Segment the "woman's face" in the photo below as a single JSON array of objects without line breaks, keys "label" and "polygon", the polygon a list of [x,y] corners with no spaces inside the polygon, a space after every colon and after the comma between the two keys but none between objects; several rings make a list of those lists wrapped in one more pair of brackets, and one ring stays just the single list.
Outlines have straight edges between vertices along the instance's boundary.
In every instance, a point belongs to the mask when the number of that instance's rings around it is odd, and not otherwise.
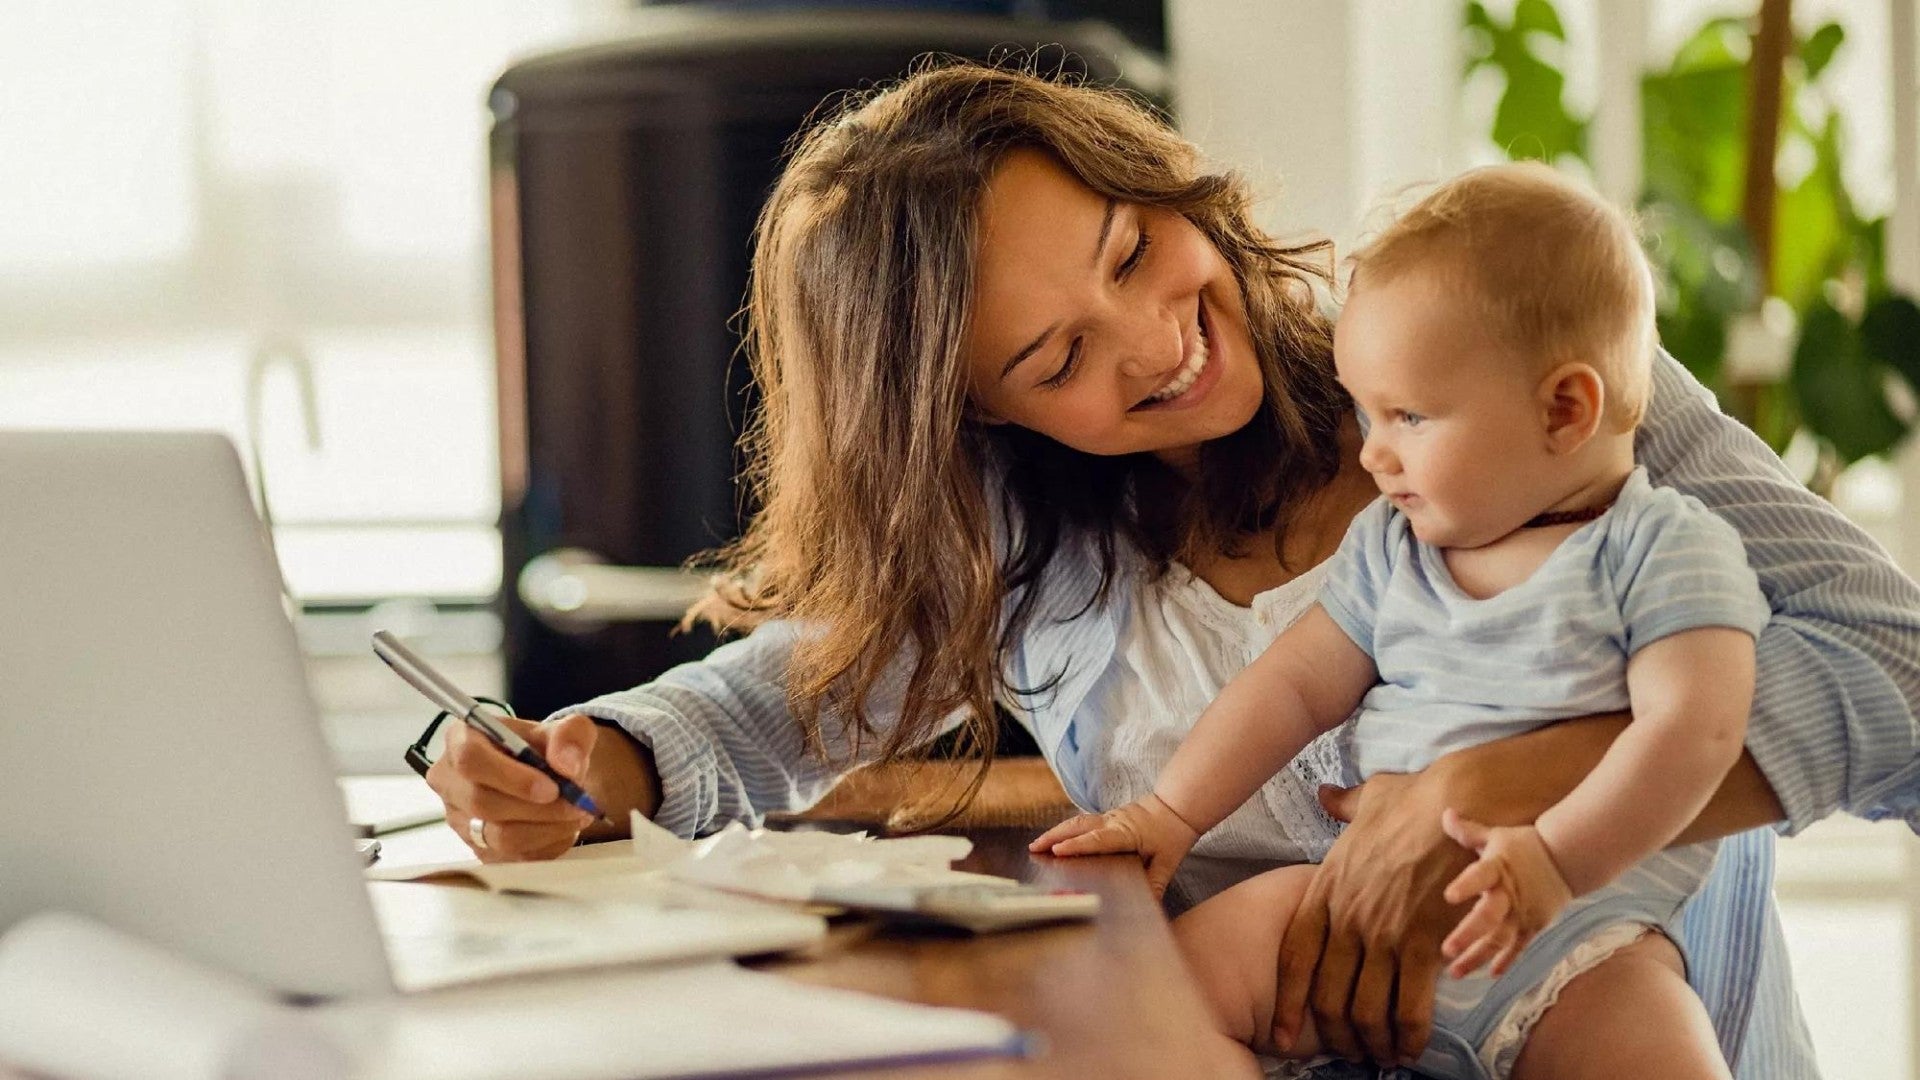
[{"label": "woman's face", "polygon": [[989,421],[1015,423],[1085,453],[1108,455],[1153,451],[1177,466],[1189,463],[1200,444],[1236,431],[1252,419],[1264,395],[1239,288],[1230,268],[1210,241],[1178,212],[1107,200],[1084,185],[1047,153],[1023,149],[1009,152],[984,193],[976,271],[977,291],[966,348],[973,404]]}]

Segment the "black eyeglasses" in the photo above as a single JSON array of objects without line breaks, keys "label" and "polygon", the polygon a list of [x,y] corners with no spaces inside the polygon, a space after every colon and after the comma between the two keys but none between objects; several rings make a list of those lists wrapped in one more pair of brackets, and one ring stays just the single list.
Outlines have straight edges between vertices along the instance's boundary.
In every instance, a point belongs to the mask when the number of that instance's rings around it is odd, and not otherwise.
[{"label": "black eyeglasses", "polygon": [[[428,756],[428,750],[442,723],[451,717],[451,713],[443,710],[436,715],[416,741],[406,749],[404,757],[407,763],[416,773],[424,778],[435,760]],[[496,708],[510,718],[516,715],[510,705],[490,698],[476,697],[476,701]]]}]

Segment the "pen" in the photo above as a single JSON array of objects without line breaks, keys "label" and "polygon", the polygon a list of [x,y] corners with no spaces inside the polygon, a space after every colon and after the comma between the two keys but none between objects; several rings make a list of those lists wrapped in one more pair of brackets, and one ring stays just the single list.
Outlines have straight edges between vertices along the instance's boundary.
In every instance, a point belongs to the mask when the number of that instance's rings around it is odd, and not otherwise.
[{"label": "pen", "polygon": [[597,818],[602,816],[600,809],[586,792],[571,780],[561,775],[531,746],[489,709],[466,694],[386,631],[374,632],[372,639],[373,650],[393,671],[436,705],[486,737],[515,759],[543,773],[555,782],[562,799]]}]

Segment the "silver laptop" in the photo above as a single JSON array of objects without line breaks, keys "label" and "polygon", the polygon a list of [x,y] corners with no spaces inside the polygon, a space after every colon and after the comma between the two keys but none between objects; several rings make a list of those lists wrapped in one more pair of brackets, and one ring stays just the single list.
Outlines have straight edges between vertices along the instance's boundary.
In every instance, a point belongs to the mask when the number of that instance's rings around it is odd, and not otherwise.
[{"label": "silver laptop", "polygon": [[[384,948],[291,625],[280,602],[280,580],[231,443],[217,433],[0,433],[0,783],[0,930],[44,908],[80,912],[180,953],[296,995],[356,995],[418,985],[388,953],[404,939],[424,950],[444,983],[450,944],[391,934]],[[478,942],[479,973],[501,975],[499,950],[525,948],[524,971],[592,962],[765,951],[807,943],[821,932],[813,917],[774,912],[760,919],[662,911],[622,941],[570,941],[550,924],[526,942]]]}]

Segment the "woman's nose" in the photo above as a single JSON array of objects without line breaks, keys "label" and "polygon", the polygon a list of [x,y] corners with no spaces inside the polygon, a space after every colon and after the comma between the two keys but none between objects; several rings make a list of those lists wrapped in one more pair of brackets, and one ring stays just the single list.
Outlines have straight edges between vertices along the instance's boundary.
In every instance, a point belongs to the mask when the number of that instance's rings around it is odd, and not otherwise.
[{"label": "woman's nose", "polygon": [[1185,361],[1185,331],[1170,311],[1158,311],[1153,318],[1130,321],[1117,327],[1122,347],[1120,367],[1123,374],[1132,378],[1151,378],[1164,376],[1178,369]]}]

